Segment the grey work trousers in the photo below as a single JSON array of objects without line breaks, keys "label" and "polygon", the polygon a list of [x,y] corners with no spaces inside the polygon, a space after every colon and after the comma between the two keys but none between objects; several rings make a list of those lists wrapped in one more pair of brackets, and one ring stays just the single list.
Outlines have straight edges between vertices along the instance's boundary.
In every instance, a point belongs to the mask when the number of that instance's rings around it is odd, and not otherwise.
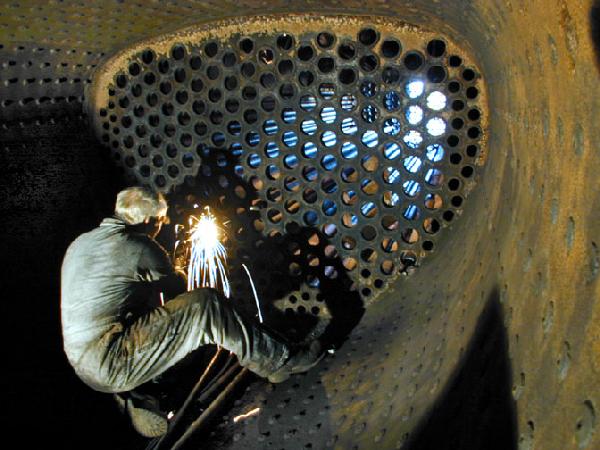
[{"label": "grey work trousers", "polygon": [[180,295],[141,317],[129,326],[117,322],[96,341],[88,345],[77,362],[73,364],[78,375],[95,390],[112,393],[129,391],[161,374],[200,346],[208,344],[216,344],[232,352],[238,357],[240,364],[263,378],[279,369],[289,357],[289,345],[258,327],[243,320],[227,300],[211,289],[198,289]]}]

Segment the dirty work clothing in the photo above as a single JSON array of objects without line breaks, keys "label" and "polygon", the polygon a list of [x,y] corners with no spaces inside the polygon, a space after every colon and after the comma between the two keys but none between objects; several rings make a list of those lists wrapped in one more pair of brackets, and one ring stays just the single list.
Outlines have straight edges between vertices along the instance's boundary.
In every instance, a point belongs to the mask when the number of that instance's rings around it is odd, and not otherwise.
[{"label": "dirty work clothing", "polygon": [[180,295],[160,306],[160,291],[168,298],[183,287],[174,270],[164,249],[154,240],[117,218],[107,218],[97,228],[80,236],[69,246],[62,265],[61,284],[61,313],[65,353],[80,378],[92,388],[105,392],[122,392],[131,390],[159,375],[199,347],[206,344],[216,344],[236,354],[241,364],[261,376],[266,377],[282,366],[289,356],[289,348],[285,343],[244,320],[220,294],[210,289],[198,289]]}]

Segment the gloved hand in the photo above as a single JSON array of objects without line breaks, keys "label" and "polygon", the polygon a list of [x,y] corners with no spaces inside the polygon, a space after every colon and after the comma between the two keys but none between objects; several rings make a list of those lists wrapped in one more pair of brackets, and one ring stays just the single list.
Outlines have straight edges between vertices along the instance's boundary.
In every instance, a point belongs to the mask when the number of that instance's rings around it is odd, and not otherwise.
[{"label": "gloved hand", "polygon": [[268,376],[268,380],[272,383],[280,383],[288,379],[293,374],[306,372],[307,371],[318,364],[321,359],[325,356],[325,350],[319,340],[315,340],[307,344],[300,347],[295,350],[282,367],[272,374]]}]

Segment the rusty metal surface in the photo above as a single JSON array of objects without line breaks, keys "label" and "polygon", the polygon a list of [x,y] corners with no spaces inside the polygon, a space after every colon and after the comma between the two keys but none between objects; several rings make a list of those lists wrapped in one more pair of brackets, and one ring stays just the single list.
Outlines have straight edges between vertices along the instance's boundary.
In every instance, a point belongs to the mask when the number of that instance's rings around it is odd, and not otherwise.
[{"label": "rusty metal surface", "polygon": [[[27,82],[29,68],[15,69],[32,58],[14,47],[72,49],[67,65],[80,65],[69,78],[89,79],[97,54],[111,55],[133,42],[190,25],[228,16],[280,11],[390,15],[441,33],[461,45],[470,47],[487,83],[489,107],[488,159],[466,204],[461,219],[451,225],[449,233],[414,276],[387,289],[385,294],[369,307],[361,323],[341,349],[313,373],[297,377],[272,391],[263,384],[253,385],[236,409],[264,402],[261,416],[233,425],[224,420],[225,436],[214,436],[215,446],[272,448],[354,448],[400,448],[410,441],[423,418],[444,393],[467,350],[479,316],[489,298],[497,298],[502,307],[512,376],[512,395],[516,403],[519,446],[524,449],[599,448],[597,421],[600,362],[599,336],[600,190],[596,172],[599,166],[597,117],[600,106],[595,90],[599,74],[591,24],[593,1],[416,1],[364,2],[139,2],[5,2],[0,8],[0,48],[2,87],[1,98],[14,102],[1,108],[3,156],[17,174],[14,161],[27,161],[26,152],[54,148],[50,142],[39,143],[28,135],[28,121],[55,115],[59,110],[47,109],[51,102],[19,101],[29,98],[74,97],[75,110],[81,108],[82,80],[68,89],[47,93],[41,72],[42,85]],[[29,177],[13,177],[24,188],[10,197],[27,203],[33,192],[52,192],[53,187],[40,184],[46,173]],[[86,185],[84,177],[77,175],[63,181],[77,190]],[[24,223],[32,222],[35,212],[21,211]]]}]

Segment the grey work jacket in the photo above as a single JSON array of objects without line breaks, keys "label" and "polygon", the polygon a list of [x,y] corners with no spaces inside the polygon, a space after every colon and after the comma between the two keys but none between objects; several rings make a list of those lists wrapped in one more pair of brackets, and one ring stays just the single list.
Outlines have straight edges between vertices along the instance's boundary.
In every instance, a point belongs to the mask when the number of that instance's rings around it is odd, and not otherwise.
[{"label": "grey work jacket", "polygon": [[278,369],[290,355],[288,346],[252,324],[247,324],[217,292],[209,289],[198,289],[178,296],[160,307],[160,291],[168,298],[183,289],[183,283],[176,274],[164,249],[147,235],[137,232],[118,218],[107,218],[95,229],[78,237],[69,247],[63,261],[61,277],[61,313],[64,349],[68,359],[80,378],[94,389],[105,392],[121,392],[130,390],[159,375],[201,345],[216,344],[235,353],[242,364],[261,376],[266,376]]}]

